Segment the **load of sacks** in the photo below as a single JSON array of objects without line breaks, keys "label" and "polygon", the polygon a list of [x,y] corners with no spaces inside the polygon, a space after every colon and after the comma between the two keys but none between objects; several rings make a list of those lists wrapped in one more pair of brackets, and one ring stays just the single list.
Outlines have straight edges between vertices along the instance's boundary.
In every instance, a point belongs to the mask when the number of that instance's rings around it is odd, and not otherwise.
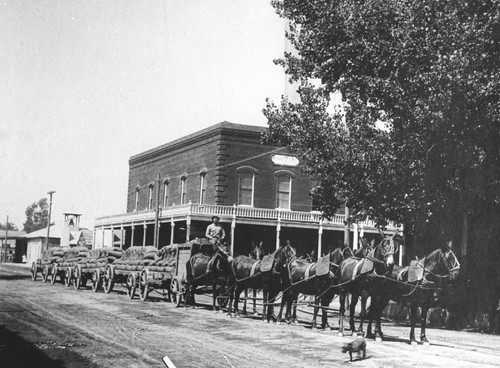
[{"label": "load of sacks", "polygon": [[88,257],[84,257],[77,262],[77,263],[82,265],[82,267],[94,268],[98,268],[105,267],[109,263],[114,263],[116,260],[121,258],[124,252],[122,249],[115,247],[105,247],[103,248],[96,249],[89,251]]},{"label": "load of sacks", "polygon": [[43,251],[42,256],[38,261],[39,264],[43,265],[55,263],[59,263],[63,257],[67,254],[70,249],[69,247],[52,247],[45,251]]},{"label": "load of sacks", "polygon": [[117,269],[133,271],[138,271],[147,266],[150,271],[165,272],[173,272],[175,268],[177,249],[177,245],[170,245],[159,250],[152,246],[141,247],[139,246],[134,246],[127,249],[124,253],[122,257],[114,262]]},{"label": "load of sacks", "polygon": [[74,248],[69,248],[69,250],[62,256],[60,261],[58,262],[58,266],[65,267],[73,266],[74,264],[79,262],[80,261],[89,257],[90,253],[89,249],[86,247],[72,247]]}]

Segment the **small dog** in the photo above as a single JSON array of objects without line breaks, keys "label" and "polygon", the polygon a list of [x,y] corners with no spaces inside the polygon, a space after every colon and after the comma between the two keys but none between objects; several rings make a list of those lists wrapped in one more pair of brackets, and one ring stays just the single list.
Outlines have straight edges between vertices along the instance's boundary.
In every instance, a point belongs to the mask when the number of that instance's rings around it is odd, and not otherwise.
[{"label": "small dog", "polygon": [[352,361],[352,355],[353,351],[358,353],[358,358],[363,351],[363,355],[361,359],[364,359],[366,355],[366,342],[364,338],[359,338],[347,344],[345,344],[342,348],[342,353],[349,352],[350,357],[350,361]]}]

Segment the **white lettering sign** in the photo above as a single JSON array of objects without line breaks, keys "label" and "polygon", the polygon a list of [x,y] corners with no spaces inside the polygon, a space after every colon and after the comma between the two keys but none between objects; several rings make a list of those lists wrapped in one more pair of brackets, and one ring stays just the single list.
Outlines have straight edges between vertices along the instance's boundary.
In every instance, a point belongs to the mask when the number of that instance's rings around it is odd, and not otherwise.
[{"label": "white lettering sign", "polygon": [[297,167],[299,164],[299,159],[293,156],[279,155],[273,155],[271,158],[273,163],[276,165],[282,166],[293,167]]}]

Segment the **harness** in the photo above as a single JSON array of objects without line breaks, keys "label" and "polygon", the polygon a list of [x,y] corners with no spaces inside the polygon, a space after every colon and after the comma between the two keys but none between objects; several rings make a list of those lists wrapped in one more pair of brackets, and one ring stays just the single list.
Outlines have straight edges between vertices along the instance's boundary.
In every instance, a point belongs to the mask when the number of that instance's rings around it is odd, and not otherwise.
[{"label": "harness", "polygon": [[258,261],[254,262],[251,268],[250,275],[251,278],[254,274],[257,267],[261,262],[259,259]]}]

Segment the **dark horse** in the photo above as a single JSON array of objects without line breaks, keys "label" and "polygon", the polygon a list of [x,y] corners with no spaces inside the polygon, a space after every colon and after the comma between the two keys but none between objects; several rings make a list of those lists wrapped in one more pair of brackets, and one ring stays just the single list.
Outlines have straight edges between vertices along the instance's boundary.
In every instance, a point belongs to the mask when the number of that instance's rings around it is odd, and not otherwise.
[{"label": "dark horse", "polygon": [[231,264],[231,284],[234,284],[234,293],[230,293],[229,310],[230,315],[232,312],[232,302],[234,297],[234,313],[238,316],[238,305],[241,292],[248,288],[263,289],[263,301],[264,309],[262,315],[263,321],[267,319],[268,323],[273,317],[273,305],[281,287],[280,279],[282,270],[284,266],[296,253],[294,248],[288,244],[279,248],[273,253],[258,261],[246,256],[242,255],[235,257]]},{"label": "dark horse", "polygon": [[299,294],[310,295],[315,297],[315,304],[312,324],[312,328],[317,328],[316,320],[319,309],[318,303],[321,303],[322,309],[322,328],[328,327],[327,317],[328,313],[327,308],[333,299],[336,293],[334,286],[336,280],[339,276],[339,265],[345,259],[353,256],[352,250],[348,247],[335,249],[314,263],[298,258],[294,259],[283,269],[282,276],[282,282],[284,290],[278,320],[281,320],[282,313],[285,303],[287,306],[285,317],[288,323],[296,318],[295,311],[291,317],[292,304],[298,299]]},{"label": "dark horse", "polygon": [[[352,294],[352,300],[350,306],[350,328],[353,334],[363,334],[363,324],[366,312],[366,302],[368,297],[371,297],[370,315],[376,320],[376,328],[375,332],[377,340],[380,336],[380,319],[382,311],[378,306],[382,304],[377,300],[382,294],[381,290],[385,285],[384,280],[381,276],[389,274],[394,266],[394,253],[396,248],[395,243],[399,246],[403,239],[397,234],[386,238],[369,251],[365,258],[352,257],[345,260],[340,264],[340,276],[338,280],[338,287],[341,289],[340,294],[340,318],[339,335],[343,335],[343,323],[345,311],[345,300],[347,292]],[[354,320],[355,308],[361,295],[361,320],[358,332],[356,332]]]},{"label": "dark horse", "polygon": [[[262,260],[264,256],[264,252],[262,246],[262,242],[261,242],[257,245],[255,244],[252,250],[248,256],[256,261]],[[253,311],[254,315],[257,313],[256,304],[257,289],[253,287],[252,292],[253,290]],[[243,307],[243,314],[246,314],[247,312],[246,308],[247,304],[248,293],[248,289],[245,289],[245,297]]]},{"label": "dark horse", "polygon": [[[227,284],[230,272],[230,263],[232,259],[226,247],[221,245],[212,257],[199,253],[192,256],[187,263],[186,267],[187,281],[187,301],[193,301],[197,286],[212,286],[213,296],[213,302],[212,309],[218,311],[221,304],[219,294],[224,291]],[[217,299],[220,302],[216,303]]]},{"label": "dark horse", "polygon": [[[390,299],[402,303],[409,304],[410,308],[411,323],[410,340],[411,344],[416,344],[415,329],[418,307],[421,307],[421,342],[427,345],[429,343],[426,337],[426,323],[427,313],[429,309],[434,303],[434,296],[436,291],[446,282],[453,281],[458,275],[460,268],[460,263],[451,248],[451,242],[448,242],[445,246],[434,251],[427,256],[416,261],[412,261],[410,265],[404,268],[396,265],[393,269],[390,275],[390,280],[386,282],[385,294],[385,298],[382,302],[382,308],[386,306]],[[371,319],[366,331],[370,332],[371,328]]]}]

